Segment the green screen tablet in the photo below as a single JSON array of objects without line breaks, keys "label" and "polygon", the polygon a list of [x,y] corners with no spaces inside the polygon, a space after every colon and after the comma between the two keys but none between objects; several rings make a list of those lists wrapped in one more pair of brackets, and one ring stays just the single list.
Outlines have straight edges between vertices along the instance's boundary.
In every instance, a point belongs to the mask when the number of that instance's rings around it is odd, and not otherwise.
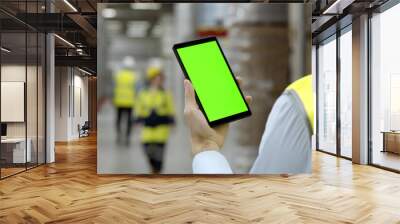
[{"label": "green screen tablet", "polygon": [[214,125],[228,122],[251,115],[250,110],[238,85],[216,38],[212,37],[174,45],[173,50],[185,75],[191,82],[195,90],[198,102],[210,125]]}]

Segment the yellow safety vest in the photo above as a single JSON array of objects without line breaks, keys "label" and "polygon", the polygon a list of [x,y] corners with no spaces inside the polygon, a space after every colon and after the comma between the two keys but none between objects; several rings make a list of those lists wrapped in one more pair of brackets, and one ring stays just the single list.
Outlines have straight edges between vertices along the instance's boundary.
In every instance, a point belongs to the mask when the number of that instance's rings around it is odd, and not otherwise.
[{"label": "yellow safety vest", "polygon": [[135,85],[136,79],[135,74],[134,72],[130,70],[125,69],[118,72],[115,77],[114,101],[115,106],[118,107],[126,107],[131,108],[134,106],[135,96]]},{"label": "yellow safety vest", "polygon": [[[136,104],[135,111],[135,115],[140,119],[146,118],[150,116],[153,110],[160,116],[174,116],[174,107],[172,97],[169,93],[164,90],[147,89],[140,92]],[[166,143],[169,137],[170,125],[166,124],[161,124],[156,126],[144,126],[142,130],[141,137],[142,143]]]},{"label": "yellow safety vest", "polygon": [[314,103],[313,94],[312,79],[312,75],[306,75],[306,76],[294,82],[287,87],[286,90],[292,90],[297,94],[301,101],[303,105],[309,121],[312,130],[314,130]]}]

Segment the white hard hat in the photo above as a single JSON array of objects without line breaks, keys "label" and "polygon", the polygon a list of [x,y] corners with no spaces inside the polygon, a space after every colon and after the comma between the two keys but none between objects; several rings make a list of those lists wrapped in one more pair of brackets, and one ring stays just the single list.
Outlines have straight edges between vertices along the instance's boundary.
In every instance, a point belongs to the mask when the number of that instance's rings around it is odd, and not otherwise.
[{"label": "white hard hat", "polygon": [[135,63],[135,59],[131,56],[126,56],[125,58],[124,56],[123,62],[123,66],[126,67],[130,67],[130,68],[134,67],[136,62]]}]

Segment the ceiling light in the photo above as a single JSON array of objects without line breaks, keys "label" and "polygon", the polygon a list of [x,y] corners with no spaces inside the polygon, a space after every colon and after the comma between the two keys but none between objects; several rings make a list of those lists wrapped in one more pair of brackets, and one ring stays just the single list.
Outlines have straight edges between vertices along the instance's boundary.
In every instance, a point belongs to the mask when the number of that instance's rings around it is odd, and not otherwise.
[{"label": "ceiling light", "polygon": [[121,21],[115,20],[110,20],[106,21],[106,28],[108,32],[113,33],[117,33],[121,32],[123,28],[123,23],[122,25]]},{"label": "ceiling light", "polygon": [[136,37],[138,38],[145,37],[150,26],[150,22],[148,21],[133,21],[128,23],[127,31],[126,33],[128,37]]},{"label": "ceiling light", "polygon": [[135,10],[157,10],[161,9],[161,4],[159,3],[131,3],[131,8]]},{"label": "ceiling light", "polygon": [[76,51],[78,54],[79,55],[83,55],[83,49],[79,48],[77,48]]},{"label": "ceiling light", "polygon": [[160,37],[162,36],[162,32],[163,32],[162,28],[160,24],[158,24],[154,26],[151,32],[152,36],[156,37]]},{"label": "ceiling light", "polygon": [[63,0],[65,4],[67,4],[74,12],[78,12],[78,10],[67,0]]},{"label": "ceiling light", "polygon": [[78,71],[79,70],[85,74],[89,75],[90,76],[93,74],[85,70],[78,67]]},{"label": "ceiling light", "polygon": [[3,51],[7,53],[10,53],[12,51],[6,48],[2,47],[0,48],[2,52]]},{"label": "ceiling light", "polygon": [[75,48],[75,45],[65,39],[60,36],[56,34],[53,35],[58,38],[58,39],[62,41],[66,44],[73,48]]},{"label": "ceiling light", "polygon": [[111,8],[105,8],[107,9],[103,9],[102,14],[103,17],[106,18],[114,18],[117,14],[116,10]]}]

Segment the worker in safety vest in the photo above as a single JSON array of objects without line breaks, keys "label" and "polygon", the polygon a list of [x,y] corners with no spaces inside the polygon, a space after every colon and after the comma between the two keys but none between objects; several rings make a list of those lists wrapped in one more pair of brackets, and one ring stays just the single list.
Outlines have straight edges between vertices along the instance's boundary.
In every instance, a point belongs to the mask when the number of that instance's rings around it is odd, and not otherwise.
[{"label": "worker in safety vest", "polygon": [[[114,85],[115,83],[114,92],[114,97],[113,101],[117,111],[116,127],[117,131],[117,143],[121,143],[121,142],[125,134],[125,144],[129,146],[130,140],[130,135],[132,127],[133,117],[133,112],[135,101],[135,95],[136,75],[132,69],[126,66],[117,72],[114,77]],[[123,135],[122,130],[122,124],[126,124],[126,131]],[[127,122],[123,121],[124,116]]]},{"label": "worker in safety vest", "polygon": [[152,169],[152,173],[160,173],[162,169],[165,147],[168,140],[171,126],[174,122],[174,106],[171,94],[164,89],[163,85],[164,77],[160,68],[154,67],[150,67],[147,72],[147,76],[146,77],[148,86],[139,93],[135,112],[139,122],[143,123],[143,127],[141,135],[141,140],[144,150]]},{"label": "worker in safety vest", "polygon": [[[286,174],[307,173],[311,173],[311,138],[313,131],[313,126],[314,106],[312,88],[312,75],[307,75],[288,86],[281,96],[276,101],[269,115],[259,147],[259,152],[257,157],[250,172],[254,174]],[[219,151],[223,144],[228,128],[228,123],[211,129],[196,103],[194,91],[190,81],[185,80],[185,114],[186,120],[191,132],[192,147],[192,151],[194,155],[193,164],[193,173],[216,174],[226,174],[233,173],[231,167],[226,159]],[[251,102],[251,96],[245,96],[246,101]],[[238,79],[239,84],[242,82]]]}]

